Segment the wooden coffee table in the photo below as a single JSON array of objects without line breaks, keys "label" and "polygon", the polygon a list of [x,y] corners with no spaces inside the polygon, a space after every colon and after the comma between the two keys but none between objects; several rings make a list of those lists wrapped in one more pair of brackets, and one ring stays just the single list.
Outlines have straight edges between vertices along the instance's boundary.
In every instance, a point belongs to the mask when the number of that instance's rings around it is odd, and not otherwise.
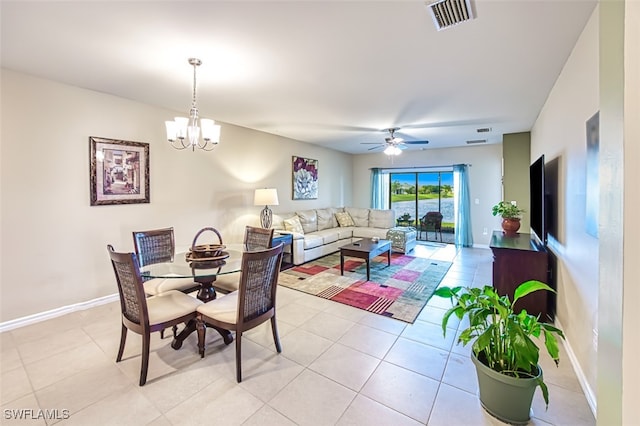
[{"label": "wooden coffee table", "polygon": [[378,240],[378,242],[374,242],[369,238],[363,238],[363,239],[347,245],[340,247],[340,259],[341,275],[344,275],[344,257],[347,256],[364,259],[366,261],[367,275],[367,281],[370,281],[370,260],[381,254],[386,253],[388,266],[390,266],[391,244],[391,240]]}]

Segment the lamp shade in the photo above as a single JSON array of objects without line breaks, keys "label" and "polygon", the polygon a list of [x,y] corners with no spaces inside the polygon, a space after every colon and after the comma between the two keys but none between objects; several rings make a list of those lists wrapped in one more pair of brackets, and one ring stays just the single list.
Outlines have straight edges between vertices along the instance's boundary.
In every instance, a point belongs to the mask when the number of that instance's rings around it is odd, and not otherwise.
[{"label": "lamp shade", "polygon": [[277,190],[274,188],[264,188],[260,189],[256,189],[254,196],[254,205],[265,205],[263,206],[272,205],[279,205]]}]

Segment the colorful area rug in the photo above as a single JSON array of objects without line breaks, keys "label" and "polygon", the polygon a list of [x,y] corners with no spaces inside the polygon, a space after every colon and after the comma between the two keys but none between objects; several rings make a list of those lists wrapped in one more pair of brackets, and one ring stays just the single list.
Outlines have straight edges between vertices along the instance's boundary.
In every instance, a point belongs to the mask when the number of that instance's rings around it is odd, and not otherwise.
[{"label": "colorful area rug", "polygon": [[410,323],[413,323],[451,266],[451,262],[409,256],[398,253],[392,253],[391,266],[387,266],[386,256],[379,256],[370,262],[370,280],[366,281],[366,264],[364,260],[350,257],[345,258],[344,276],[340,276],[340,253],[335,253],[282,272],[279,278],[279,284],[293,289]]}]

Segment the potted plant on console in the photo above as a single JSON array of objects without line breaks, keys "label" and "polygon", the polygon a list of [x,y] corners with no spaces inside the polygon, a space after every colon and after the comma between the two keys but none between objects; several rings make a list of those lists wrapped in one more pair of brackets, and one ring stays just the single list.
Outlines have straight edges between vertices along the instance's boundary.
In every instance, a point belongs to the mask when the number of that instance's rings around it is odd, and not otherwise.
[{"label": "potted plant on console", "polygon": [[493,206],[492,211],[493,216],[501,215],[502,219],[502,227],[506,235],[515,236],[520,227],[521,214],[525,211],[522,209],[518,208],[515,202],[500,201],[499,203]]},{"label": "potted plant on console", "polygon": [[540,281],[531,280],[521,284],[515,289],[512,302],[508,296],[499,296],[493,287],[487,286],[480,288],[456,287],[442,287],[436,290],[435,295],[451,299],[452,307],[443,315],[442,328],[446,336],[448,319],[453,315],[461,319],[466,316],[470,325],[460,333],[458,343],[466,344],[472,342],[472,360],[475,365],[478,379],[480,401],[485,410],[502,421],[513,424],[523,424],[528,422],[531,405],[535,390],[539,385],[547,407],[549,402],[548,389],[544,382],[542,368],[538,365],[540,337],[544,335],[544,344],[548,353],[557,365],[559,361],[556,335],[564,339],[563,331],[550,324],[539,321],[538,317],[528,314],[525,309],[518,313],[514,312],[514,304],[521,298],[535,291],[555,291]]}]

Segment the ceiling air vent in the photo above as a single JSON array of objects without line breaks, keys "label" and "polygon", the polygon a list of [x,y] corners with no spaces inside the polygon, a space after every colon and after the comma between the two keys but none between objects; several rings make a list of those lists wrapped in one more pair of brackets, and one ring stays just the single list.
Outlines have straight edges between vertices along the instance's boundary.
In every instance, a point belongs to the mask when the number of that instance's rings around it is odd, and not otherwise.
[{"label": "ceiling air vent", "polygon": [[466,144],[472,145],[473,144],[483,144],[487,142],[487,140],[485,139],[481,139],[477,140],[470,140],[466,141]]},{"label": "ceiling air vent", "polygon": [[479,133],[491,132],[492,130],[492,128],[491,127],[488,127],[484,128],[478,128],[477,131]]},{"label": "ceiling air vent", "polygon": [[470,3],[470,0],[442,0],[431,3],[426,2],[426,4],[430,11],[436,27],[438,31],[451,27],[474,18]]}]

